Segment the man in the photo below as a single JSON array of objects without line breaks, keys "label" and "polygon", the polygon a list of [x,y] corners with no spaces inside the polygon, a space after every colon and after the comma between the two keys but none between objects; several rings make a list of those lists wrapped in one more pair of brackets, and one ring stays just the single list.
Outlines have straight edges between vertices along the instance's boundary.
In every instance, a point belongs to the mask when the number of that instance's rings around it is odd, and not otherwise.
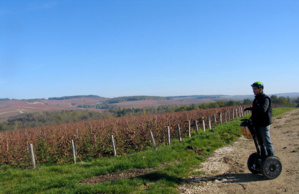
[{"label": "man", "polygon": [[250,86],[252,86],[253,92],[255,96],[255,98],[253,102],[253,106],[249,108],[244,109],[247,110],[252,110],[252,114],[251,118],[255,129],[258,142],[261,148],[261,156],[265,158],[265,157],[274,155],[274,151],[272,143],[270,137],[270,125],[272,122],[272,106],[271,101],[269,97],[263,93],[264,86],[263,86],[262,82],[255,82]]}]

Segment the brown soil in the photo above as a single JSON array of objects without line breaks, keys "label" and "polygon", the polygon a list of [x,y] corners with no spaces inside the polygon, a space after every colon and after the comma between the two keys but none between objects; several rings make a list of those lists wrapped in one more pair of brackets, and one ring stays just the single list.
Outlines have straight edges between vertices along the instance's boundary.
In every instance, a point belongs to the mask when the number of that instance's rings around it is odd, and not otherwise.
[{"label": "brown soil", "polygon": [[148,168],[150,169],[137,169],[124,171],[118,172],[114,172],[112,173],[99,176],[92,177],[84,180],[80,183],[85,184],[97,184],[106,181],[114,181],[119,179],[128,178],[133,178],[135,177],[144,175],[154,170],[153,168]]},{"label": "brown soil", "polygon": [[217,150],[212,157],[209,158],[206,163],[202,164],[199,168],[194,170],[194,172],[199,171],[205,172],[204,175],[191,176],[184,180],[187,182],[178,188],[179,193],[261,193],[299,193],[299,126],[299,109],[295,110],[285,114],[274,119],[274,123],[271,126],[271,138],[274,148],[275,155],[280,158],[283,168],[281,175],[277,178],[272,180],[268,180],[263,177],[264,176],[251,174],[247,168],[247,159],[251,153],[255,152],[255,149],[253,141],[249,139],[241,138],[231,146],[228,146]]}]

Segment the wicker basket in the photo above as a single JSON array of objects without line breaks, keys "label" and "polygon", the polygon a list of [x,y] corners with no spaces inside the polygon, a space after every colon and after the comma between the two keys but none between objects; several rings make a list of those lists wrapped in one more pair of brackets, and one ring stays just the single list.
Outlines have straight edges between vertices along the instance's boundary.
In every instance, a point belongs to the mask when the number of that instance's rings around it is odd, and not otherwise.
[{"label": "wicker basket", "polygon": [[241,131],[244,138],[251,139],[253,138],[251,134],[249,129],[247,129],[249,128],[245,126],[241,126]]}]

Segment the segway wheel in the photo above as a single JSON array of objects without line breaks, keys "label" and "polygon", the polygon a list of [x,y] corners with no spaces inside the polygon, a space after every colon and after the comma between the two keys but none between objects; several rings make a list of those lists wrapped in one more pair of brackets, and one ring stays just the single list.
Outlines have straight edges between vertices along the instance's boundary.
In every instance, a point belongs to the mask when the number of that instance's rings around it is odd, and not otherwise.
[{"label": "segway wheel", "polygon": [[249,157],[247,162],[247,166],[249,170],[251,173],[256,174],[260,172],[261,171],[257,170],[258,168],[258,164],[256,164],[258,159],[258,154],[256,153],[252,153]]},{"label": "segway wheel", "polygon": [[261,172],[263,175],[265,177],[269,179],[274,179],[278,177],[281,173],[282,169],[282,165],[280,160],[279,158],[274,156],[269,156],[271,157],[267,157],[262,164],[261,168]]}]

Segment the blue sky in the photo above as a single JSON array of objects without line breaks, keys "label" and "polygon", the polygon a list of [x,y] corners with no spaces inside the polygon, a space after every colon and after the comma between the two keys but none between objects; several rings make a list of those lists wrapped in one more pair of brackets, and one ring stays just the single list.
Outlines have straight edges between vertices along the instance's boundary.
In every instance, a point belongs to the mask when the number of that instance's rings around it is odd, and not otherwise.
[{"label": "blue sky", "polygon": [[55,97],[73,95],[87,95],[91,94],[108,97],[139,95],[171,96],[182,95],[223,94],[234,95],[253,94],[250,85],[255,81],[262,81],[265,86],[265,93],[269,94],[291,92],[299,92],[299,10],[299,1],[283,0],[249,0],[211,0],[207,1],[199,0],[97,0],[65,0],[61,1],[55,0],[10,0],[12,1],[0,0],[0,98],[15,98],[19,99]]}]

